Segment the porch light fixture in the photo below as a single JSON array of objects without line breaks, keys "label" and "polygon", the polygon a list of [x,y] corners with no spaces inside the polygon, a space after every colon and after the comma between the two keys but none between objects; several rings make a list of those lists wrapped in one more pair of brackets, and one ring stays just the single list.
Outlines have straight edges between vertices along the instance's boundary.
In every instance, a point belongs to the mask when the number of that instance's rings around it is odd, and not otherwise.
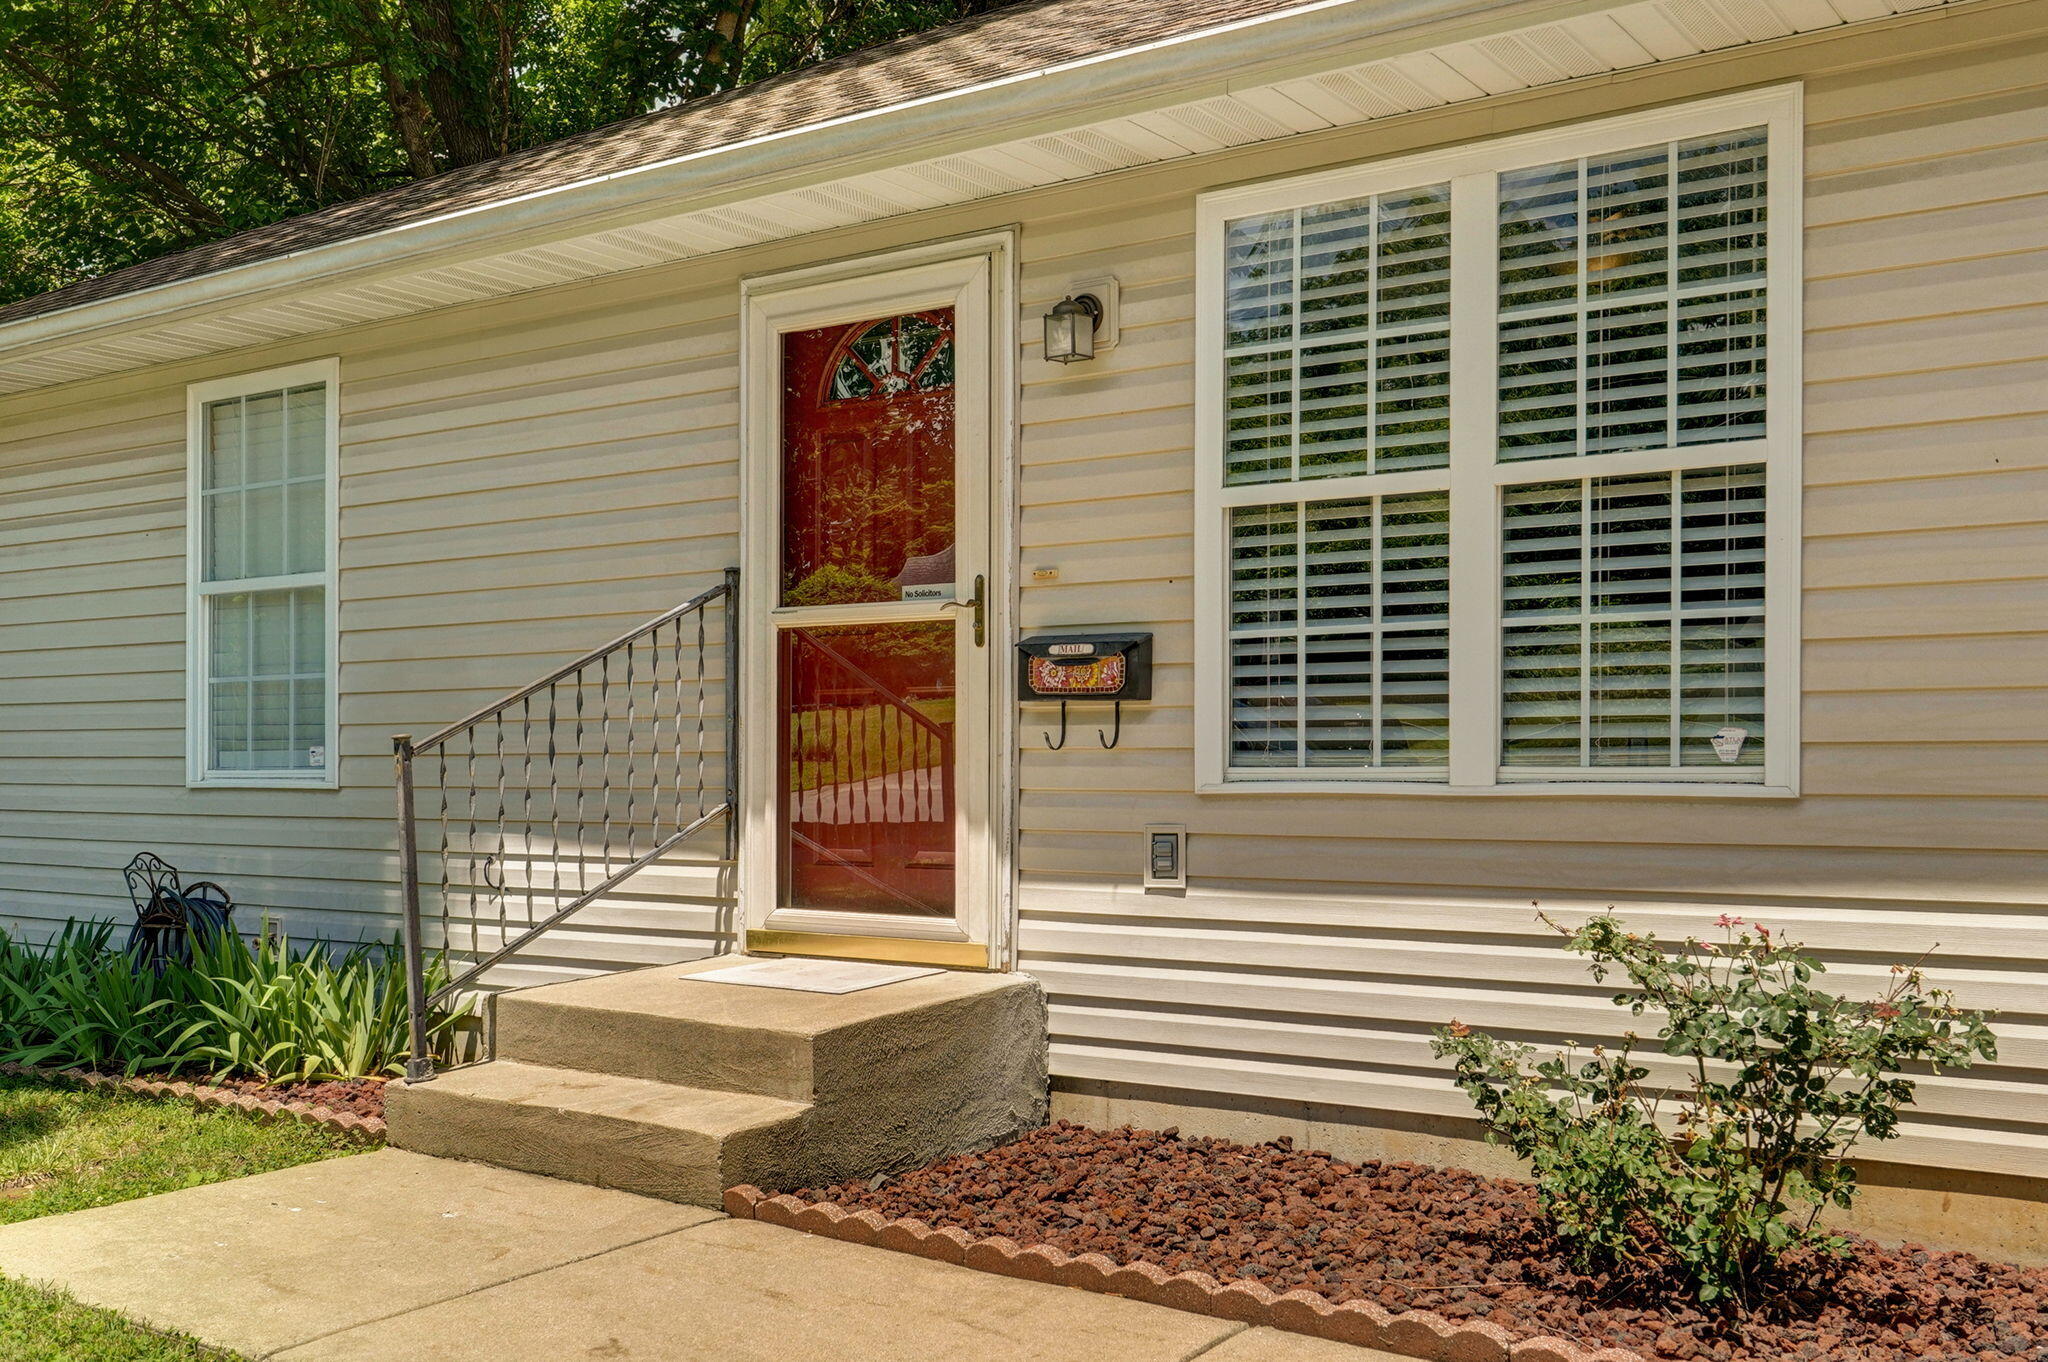
[{"label": "porch light fixture", "polygon": [[1101,323],[1104,309],[1100,300],[1092,293],[1082,293],[1064,298],[1045,315],[1043,357],[1048,361],[1066,364],[1092,359],[1095,354],[1095,333]]}]

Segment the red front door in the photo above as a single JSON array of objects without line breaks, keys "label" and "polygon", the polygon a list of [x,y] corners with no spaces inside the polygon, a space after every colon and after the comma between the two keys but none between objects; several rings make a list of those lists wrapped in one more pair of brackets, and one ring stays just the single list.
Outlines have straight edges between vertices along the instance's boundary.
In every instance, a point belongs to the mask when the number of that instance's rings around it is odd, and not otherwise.
[{"label": "red front door", "polygon": [[778,907],[950,917],[955,913],[956,628],[947,620],[836,624],[829,607],[894,602],[951,602],[957,598],[955,312],[946,308],[786,333],[781,338],[780,567],[776,604],[785,611],[775,650],[778,726]]}]

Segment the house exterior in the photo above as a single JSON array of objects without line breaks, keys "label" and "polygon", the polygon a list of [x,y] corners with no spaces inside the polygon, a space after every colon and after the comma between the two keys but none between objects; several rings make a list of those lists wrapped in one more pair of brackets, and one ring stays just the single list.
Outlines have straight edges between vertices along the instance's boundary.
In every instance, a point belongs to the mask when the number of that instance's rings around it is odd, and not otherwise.
[{"label": "house exterior", "polygon": [[[1539,923],[1608,909],[1670,937],[1736,914],[1813,943],[1851,991],[1924,954],[1935,981],[2000,1014],[1998,1063],[1936,1077],[1865,1175],[1876,1226],[2031,1256],[2048,1252],[2048,0],[1467,0],[1046,0],[91,281],[0,312],[0,921],[31,938],[70,918],[125,914],[119,866],[148,847],[304,935],[389,938],[399,918],[391,737],[433,732],[739,571],[733,658],[709,635],[709,731],[673,724],[674,752],[618,789],[716,788],[728,666],[739,717],[737,848],[692,840],[499,967],[500,985],[745,948],[1028,971],[1049,993],[1054,1112],[1493,1167],[1427,1036],[1450,1018],[1539,1042],[1616,1036],[1625,1018]],[[1018,639],[1122,632],[1150,635],[1149,699],[1056,706],[1021,694]],[[472,747],[434,787],[533,799],[532,770]],[[1042,319],[1077,294],[1102,306],[1090,360],[1047,362]]]}]

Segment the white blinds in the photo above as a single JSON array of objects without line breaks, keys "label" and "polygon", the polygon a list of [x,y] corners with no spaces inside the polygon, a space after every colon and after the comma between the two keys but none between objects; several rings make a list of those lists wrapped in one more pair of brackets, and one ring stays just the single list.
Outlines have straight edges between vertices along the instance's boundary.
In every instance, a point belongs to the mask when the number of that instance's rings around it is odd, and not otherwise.
[{"label": "white blinds", "polygon": [[[1796,501],[1797,404],[1767,390],[1769,330],[1796,335],[1799,289],[1770,251],[1772,181],[1780,244],[1798,240],[1798,99],[1787,89],[1631,116],[1571,133],[1557,130],[1205,196],[1200,211],[1206,352],[1197,374],[1201,405],[1200,657],[1198,769],[1205,782],[1444,781],[1465,790],[1542,782],[1669,790],[1736,784],[1790,786],[1797,735],[1794,670],[1766,681],[1766,658],[1795,657],[1796,612],[1783,575],[1766,571],[1766,486],[1785,536]],[[1450,511],[1459,514],[1459,555],[1450,556]]]},{"label": "white blinds", "polygon": [[1225,229],[1225,482],[1243,484],[1442,467],[1448,464],[1450,231],[1448,184],[1230,220]]},{"label": "white blinds", "polygon": [[269,591],[221,593],[207,597],[209,653],[208,694],[212,769],[226,771],[312,769],[312,750],[324,743],[327,709],[325,598],[321,586]]},{"label": "white blinds", "polygon": [[1762,438],[1765,414],[1766,135],[1762,127],[1507,172],[1499,176],[1498,458],[1518,460]]},{"label": "white blinds", "polygon": [[[198,587],[205,616],[207,769],[222,772],[310,770],[323,766],[329,707],[325,575],[328,565],[326,387],[316,384],[214,401],[204,408],[200,496],[202,577]],[[261,589],[239,589],[239,583],[259,581]]]},{"label": "white blinds", "polygon": [[1515,768],[1710,767],[1760,768],[1763,760],[1764,544],[1764,472],[1761,464],[1644,475],[1549,482],[1505,489],[1502,513],[1502,764],[1511,778]]},{"label": "white blinds", "polygon": [[1237,507],[1230,522],[1230,764],[1240,768],[1385,768],[1381,774],[1440,775],[1446,761],[1448,709],[1448,497],[1440,492],[1378,498]]},{"label": "white blinds", "polygon": [[326,561],[325,387],[315,385],[212,402],[206,407],[206,447],[202,478],[205,579],[212,582],[325,571]]}]

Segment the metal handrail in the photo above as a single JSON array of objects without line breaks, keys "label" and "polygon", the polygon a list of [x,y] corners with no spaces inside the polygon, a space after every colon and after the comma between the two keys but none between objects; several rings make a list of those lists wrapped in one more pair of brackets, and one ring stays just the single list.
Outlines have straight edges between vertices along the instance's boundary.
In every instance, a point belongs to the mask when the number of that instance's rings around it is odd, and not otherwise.
[{"label": "metal handrail", "polygon": [[412,745],[415,754],[424,752],[500,713],[614,653],[628,645],[736,590],[738,569],[725,570],[725,580],[665,613],[641,624],[532,683],[496,701],[449,725]]},{"label": "metal handrail", "polygon": [[[416,743],[405,733],[393,737],[401,900],[411,1046],[405,1076],[416,1083],[434,1076],[428,1040],[432,1012],[478,978],[722,817],[726,825],[726,857],[736,854],[738,790],[738,569],[728,568],[720,583]],[[513,935],[503,877],[507,824],[517,821],[527,842],[535,840],[533,768],[537,758],[545,764],[556,897],[562,893],[559,727],[573,724],[574,824],[579,834],[592,824],[585,811],[586,676],[598,669],[600,716],[590,726],[603,740],[596,795],[602,800],[603,876],[595,883],[583,883],[587,848],[577,850],[579,882],[573,894],[539,918],[533,913],[536,885],[526,884],[527,920]],[[698,747],[698,812],[687,823],[682,816],[683,712],[682,623],[697,616],[697,735],[704,730],[704,612],[724,600],[723,799],[714,807],[704,808],[703,749]],[[452,949],[451,899],[460,891],[469,895],[472,959],[431,992],[427,986],[416,790],[418,757],[436,752],[440,779],[440,918],[444,951]],[[457,892],[451,874],[450,746],[459,738],[468,741],[466,880],[478,874],[477,840],[495,828],[496,849],[481,857],[482,879]],[[625,866],[612,870],[613,820],[611,658],[625,653]],[[653,708],[648,716],[651,848],[638,852],[636,732],[642,725],[637,707],[636,649],[645,641],[651,649]],[[661,789],[661,638],[671,628],[676,710],[671,734],[678,801],[675,828],[661,833],[666,792]],[[486,769],[495,760],[498,808],[478,818],[477,733],[490,724],[496,749],[481,754]],[[498,914],[496,946],[486,952],[481,946],[478,899],[495,896]],[[544,755],[532,748],[533,700],[545,696]],[[520,762],[518,818],[507,810],[514,758]],[[571,718],[557,716],[558,687],[573,686]],[[513,753],[506,752],[506,719],[517,710]]]}]

